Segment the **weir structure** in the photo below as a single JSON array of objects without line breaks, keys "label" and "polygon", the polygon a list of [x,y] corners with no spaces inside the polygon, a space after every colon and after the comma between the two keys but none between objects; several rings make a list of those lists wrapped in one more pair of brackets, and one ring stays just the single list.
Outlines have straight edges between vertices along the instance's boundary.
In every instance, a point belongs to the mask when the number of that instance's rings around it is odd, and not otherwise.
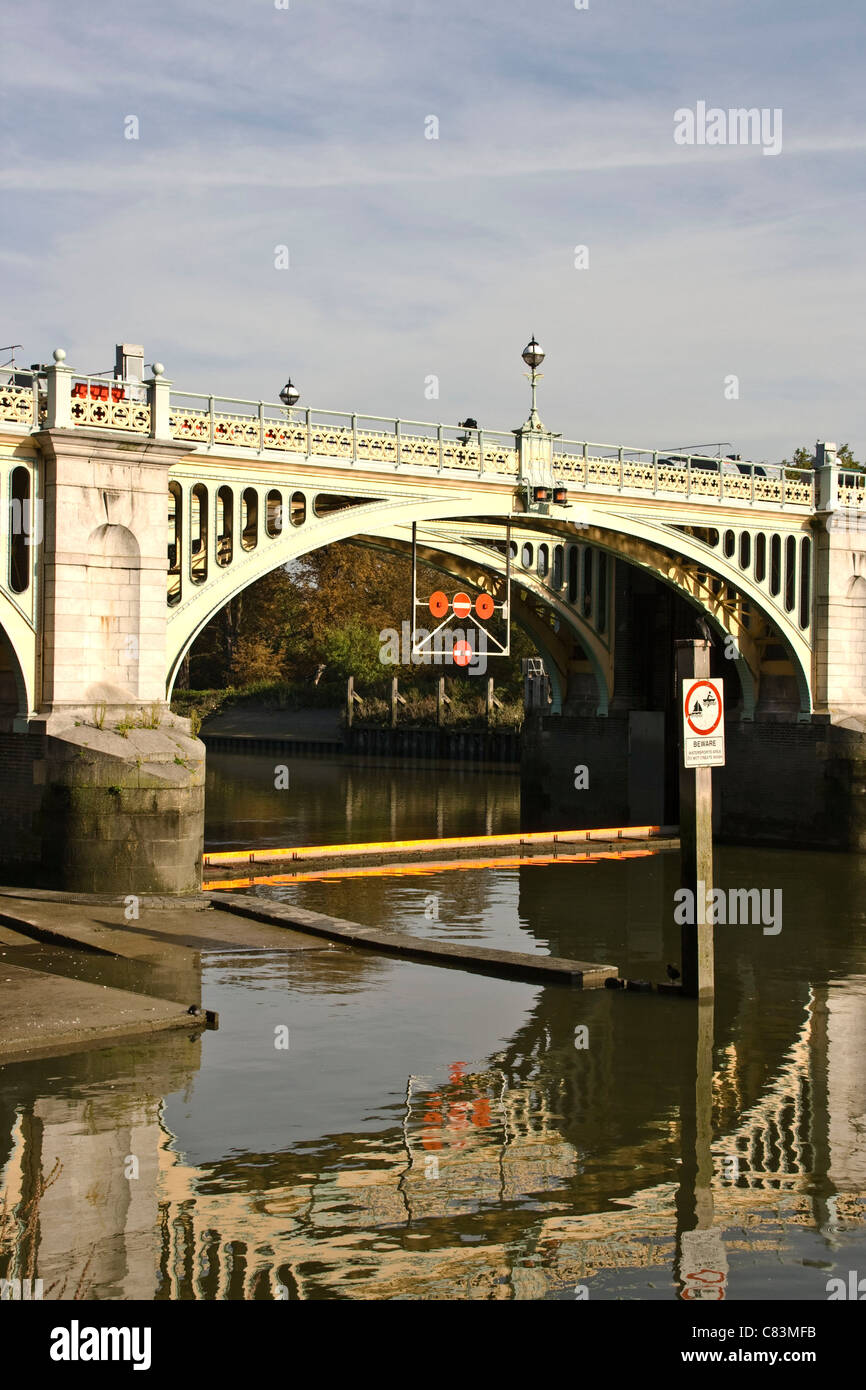
[{"label": "weir structure", "polygon": [[[535,405],[523,426],[509,432],[297,408],[295,391],[276,404],[176,390],[158,362],[145,375],[143,349],[124,344],[113,376],[78,373],[58,348],[51,363],[0,372],[0,765],[8,792],[0,812],[3,871],[48,885],[118,892],[189,891],[200,884],[204,785],[204,748],[168,706],[180,665],[199,633],[230,599],[265,574],[320,546],[350,538],[391,551],[408,553],[415,525],[420,558],[464,584],[491,592],[531,636],[550,676],[552,703],[524,731],[526,782],[575,825],[675,822],[676,770],[670,763],[672,649],[702,619],[714,638],[713,673],[726,676],[729,761],[716,775],[721,833],[866,849],[866,601],[866,475],[841,469],[833,444],[817,444],[814,470],[567,439],[544,429]],[[543,354],[533,340],[524,356],[535,377]],[[510,593],[506,592],[506,524],[510,523]],[[578,763],[590,769],[579,792],[571,770]]]}]

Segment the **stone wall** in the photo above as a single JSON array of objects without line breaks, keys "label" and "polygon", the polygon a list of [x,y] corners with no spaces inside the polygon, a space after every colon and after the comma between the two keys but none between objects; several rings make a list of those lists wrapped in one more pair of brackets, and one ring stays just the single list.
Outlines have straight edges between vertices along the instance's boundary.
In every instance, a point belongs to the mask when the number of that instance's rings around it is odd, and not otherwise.
[{"label": "stone wall", "polygon": [[0,734],[0,780],[5,791],[0,808],[0,876],[7,881],[75,891],[119,894],[188,893],[200,888],[203,843],[205,748],[180,728],[130,728],[125,734],[83,725],[61,735]]},{"label": "stone wall", "polygon": [[[726,766],[713,771],[714,825],[719,838],[731,841],[810,848],[866,850],[866,734],[832,725],[825,719],[816,718],[809,722],[729,722],[726,732]],[[630,767],[628,719],[575,719],[547,717],[524,728],[522,775],[526,813],[544,828],[584,828],[646,823],[645,806],[633,804],[633,788],[641,786]],[[676,734],[668,717],[665,757],[666,783],[665,824],[679,821]],[[575,788],[574,768],[581,763],[588,768],[589,786],[582,791]]]}]

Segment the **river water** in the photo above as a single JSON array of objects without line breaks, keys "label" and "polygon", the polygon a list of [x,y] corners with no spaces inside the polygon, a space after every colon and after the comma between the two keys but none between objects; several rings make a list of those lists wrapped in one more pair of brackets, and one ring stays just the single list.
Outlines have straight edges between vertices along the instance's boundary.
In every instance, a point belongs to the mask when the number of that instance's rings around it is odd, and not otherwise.
[{"label": "river water", "polygon": [[[43,1169],[58,1155],[74,1156],[81,1176],[75,1202],[42,1198],[40,1274],[75,1281],[88,1258],[87,1292],[99,1298],[600,1299],[748,1298],[826,1300],[829,1281],[866,1269],[866,942],[861,858],[722,847],[716,871],[720,887],[779,890],[781,913],[774,921],[716,928],[717,992],[713,1011],[665,995],[543,987],[327,947],[307,953],[228,950],[202,953],[202,999],[220,1013],[220,1030],[191,1038],[176,1035],[4,1069],[0,1076],[0,1164],[37,1142]],[[586,863],[434,869],[422,873],[328,874],[251,890],[381,928],[618,965],[624,978],[660,979],[679,954],[679,929],[673,918],[677,858],[655,855]],[[210,755],[207,845],[227,848],[491,833],[536,827],[513,772],[294,758],[286,789],[276,790],[275,757]],[[124,1176],[130,1154],[139,1157],[139,1177]]]}]

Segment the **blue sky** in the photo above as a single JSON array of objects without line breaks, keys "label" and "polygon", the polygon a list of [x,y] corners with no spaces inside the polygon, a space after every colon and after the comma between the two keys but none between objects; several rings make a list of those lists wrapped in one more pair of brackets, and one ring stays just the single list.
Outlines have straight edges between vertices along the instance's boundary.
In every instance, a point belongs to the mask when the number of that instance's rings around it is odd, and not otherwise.
[{"label": "blue sky", "polygon": [[[22,361],[46,360],[59,344],[82,372],[109,368],[117,340],[143,341],[147,360],[160,359],[178,388],[273,400],[289,372],[311,406],[453,422],[471,413],[487,428],[513,429],[528,413],[520,350],[534,331],[548,353],[539,399],[544,423],[569,438],[664,446],[730,441],[744,456],[776,458],[815,438],[851,441],[858,458],[866,453],[860,313],[866,282],[862,251],[866,19],[863,1],[595,0],[577,11],[572,0],[505,0],[471,7],[460,0],[293,0],[282,10],[271,0],[153,0],[146,4],[34,0],[3,19],[0,199],[1,342],[23,342]],[[673,141],[674,111],[697,104],[782,109],[783,147],[776,158],[753,146],[681,147]],[[576,245],[589,247],[589,269],[574,269]],[[424,399],[428,376],[439,377],[440,399]],[[274,268],[278,245],[289,247],[289,270]],[[139,118],[139,140],[123,138],[129,115]],[[739,400],[724,398],[728,375],[739,378]],[[439,140],[425,139],[425,119],[438,118]]]}]

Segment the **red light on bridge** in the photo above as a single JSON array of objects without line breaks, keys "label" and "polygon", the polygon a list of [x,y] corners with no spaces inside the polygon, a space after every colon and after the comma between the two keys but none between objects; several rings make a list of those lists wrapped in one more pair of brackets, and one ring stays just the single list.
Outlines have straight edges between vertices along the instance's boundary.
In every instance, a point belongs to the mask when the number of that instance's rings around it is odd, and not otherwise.
[{"label": "red light on bridge", "polygon": [[125,388],[96,383],[76,382],[72,388],[71,394],[73,398],[86,399],[89,395],[91,399],[97,400],[108,401],[110,392],[112,400],[117,403],[125,399]]}]

